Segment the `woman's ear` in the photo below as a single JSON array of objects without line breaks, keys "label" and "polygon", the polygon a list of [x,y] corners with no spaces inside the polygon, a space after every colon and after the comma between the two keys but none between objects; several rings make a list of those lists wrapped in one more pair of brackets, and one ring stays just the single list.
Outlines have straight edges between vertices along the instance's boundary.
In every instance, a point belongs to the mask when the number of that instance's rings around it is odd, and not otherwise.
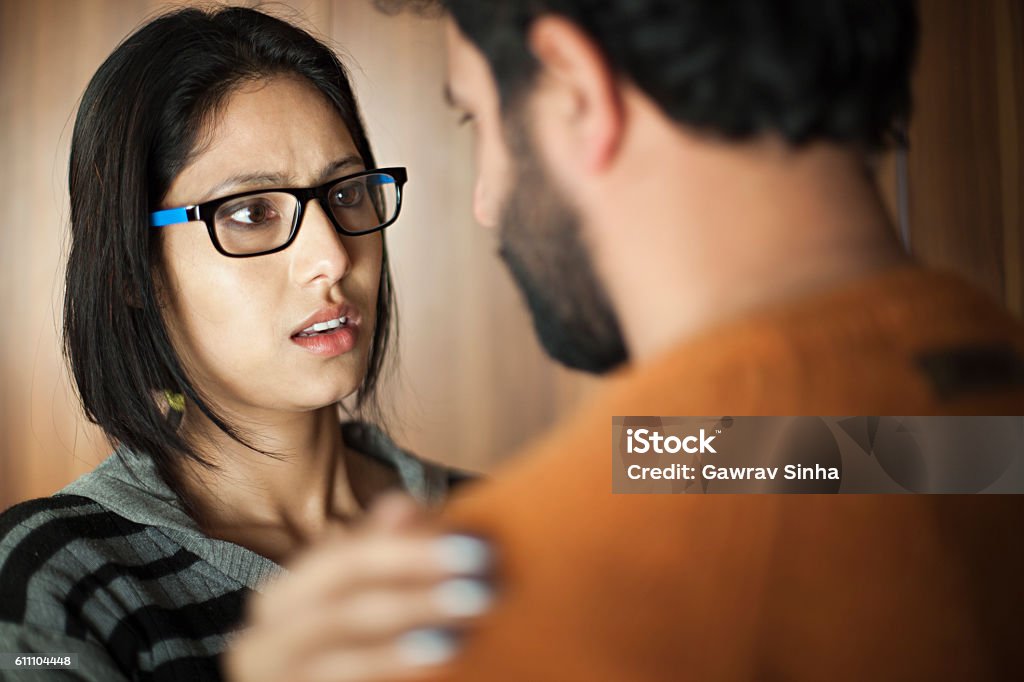
[{"label": "woman's ear", "polygon": [[552,94],[559,98],[560,105],[545,108],[541,115],[559,118],[576,149],[574,155],[582,166],[579,170],[590,172],[601,172],[613,161],[622,139],[624,122],[623,104],[617,78],[602,52],[590,37],[575,24],[562,17],[545,16],[536,20],[529,31],[528,43],[542,70],[540,75],[546,89],[556,91]]}]

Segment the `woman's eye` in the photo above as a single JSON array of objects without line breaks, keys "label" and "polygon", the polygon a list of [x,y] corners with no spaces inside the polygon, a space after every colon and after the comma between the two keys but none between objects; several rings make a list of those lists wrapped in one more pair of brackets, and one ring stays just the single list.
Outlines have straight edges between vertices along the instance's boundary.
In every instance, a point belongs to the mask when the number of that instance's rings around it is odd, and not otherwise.
[{"label": "woman's eye", "polygon": [[359,205],[362,201],[364,194],[364,189],[362,183],[351,183],[335,190],[332,195],[332,202],[337,206],[345,208],[351,208]]},{"label": "woman's eye", "polygon": [[231,221],[242,224],[258,226],[274,218],[274,210],[264,202],[258,202],[245,205],[236,209],[230,214]]}]

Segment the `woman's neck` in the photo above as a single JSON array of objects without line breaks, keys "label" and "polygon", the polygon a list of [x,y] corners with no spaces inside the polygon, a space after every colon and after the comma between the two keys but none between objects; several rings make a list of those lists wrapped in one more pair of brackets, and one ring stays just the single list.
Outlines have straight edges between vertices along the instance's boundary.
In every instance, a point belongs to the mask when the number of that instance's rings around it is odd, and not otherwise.
[{"label": "woman's neck", "polygon": [[[270,423],[248,424],[232,421],[252,445],[273,454],[257,452],[231,439],[194,408],[185,410],[180,432],[204,459],[216,464],[218,469],[210,469],[184,459],[179,482],[197,512],[197,522],[206,534],[245,546],[278,562],[319,537],[328,528],[358,516],[366,501],[374,496],[378,488],[390,486],[387,466],[369,464],[361,454],[347,449],[341,435],[336,407],[332,405],[312,412],[287,414]],[[249,431],[258,431],[260,438],[254,441]]]}]

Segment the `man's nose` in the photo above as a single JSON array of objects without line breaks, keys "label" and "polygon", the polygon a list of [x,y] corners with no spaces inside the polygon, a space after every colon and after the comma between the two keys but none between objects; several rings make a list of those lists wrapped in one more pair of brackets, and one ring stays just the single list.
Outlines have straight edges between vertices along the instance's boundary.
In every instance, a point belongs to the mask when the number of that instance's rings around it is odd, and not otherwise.
[{"label": "man's nose", "polygon": [[499,210],[498,212],[497,204],[493,195],[482,180],[477,179],[474,187],[473,206],[473,211],[474,217],[478,224],[489,229],[493,229],[497,227]]}]

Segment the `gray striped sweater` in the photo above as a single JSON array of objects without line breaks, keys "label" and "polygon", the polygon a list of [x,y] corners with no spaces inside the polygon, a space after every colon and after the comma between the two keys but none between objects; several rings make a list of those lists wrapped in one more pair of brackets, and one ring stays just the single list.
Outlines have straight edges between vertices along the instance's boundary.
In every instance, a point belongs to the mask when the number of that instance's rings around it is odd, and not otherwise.
[{"label": "gray striped sweater", "polygon": [[[120,448],[97,468],[50,497],[23,502],[0,514],[0,653],[77,654],[77,667],[71,670],[0,669],[1,680],[73,680],[95,682],[221,680],[218,659],[231,632],[239,627],[247,594],[286,570],[271,560],[241,546],[204,535],[160,476],[149,458]],[[425,504],[439,503],[462,475],[418,459],[396,447],[382,432],[363,423],[342,424],[346,444],[394,466],[408,492]]]}]

